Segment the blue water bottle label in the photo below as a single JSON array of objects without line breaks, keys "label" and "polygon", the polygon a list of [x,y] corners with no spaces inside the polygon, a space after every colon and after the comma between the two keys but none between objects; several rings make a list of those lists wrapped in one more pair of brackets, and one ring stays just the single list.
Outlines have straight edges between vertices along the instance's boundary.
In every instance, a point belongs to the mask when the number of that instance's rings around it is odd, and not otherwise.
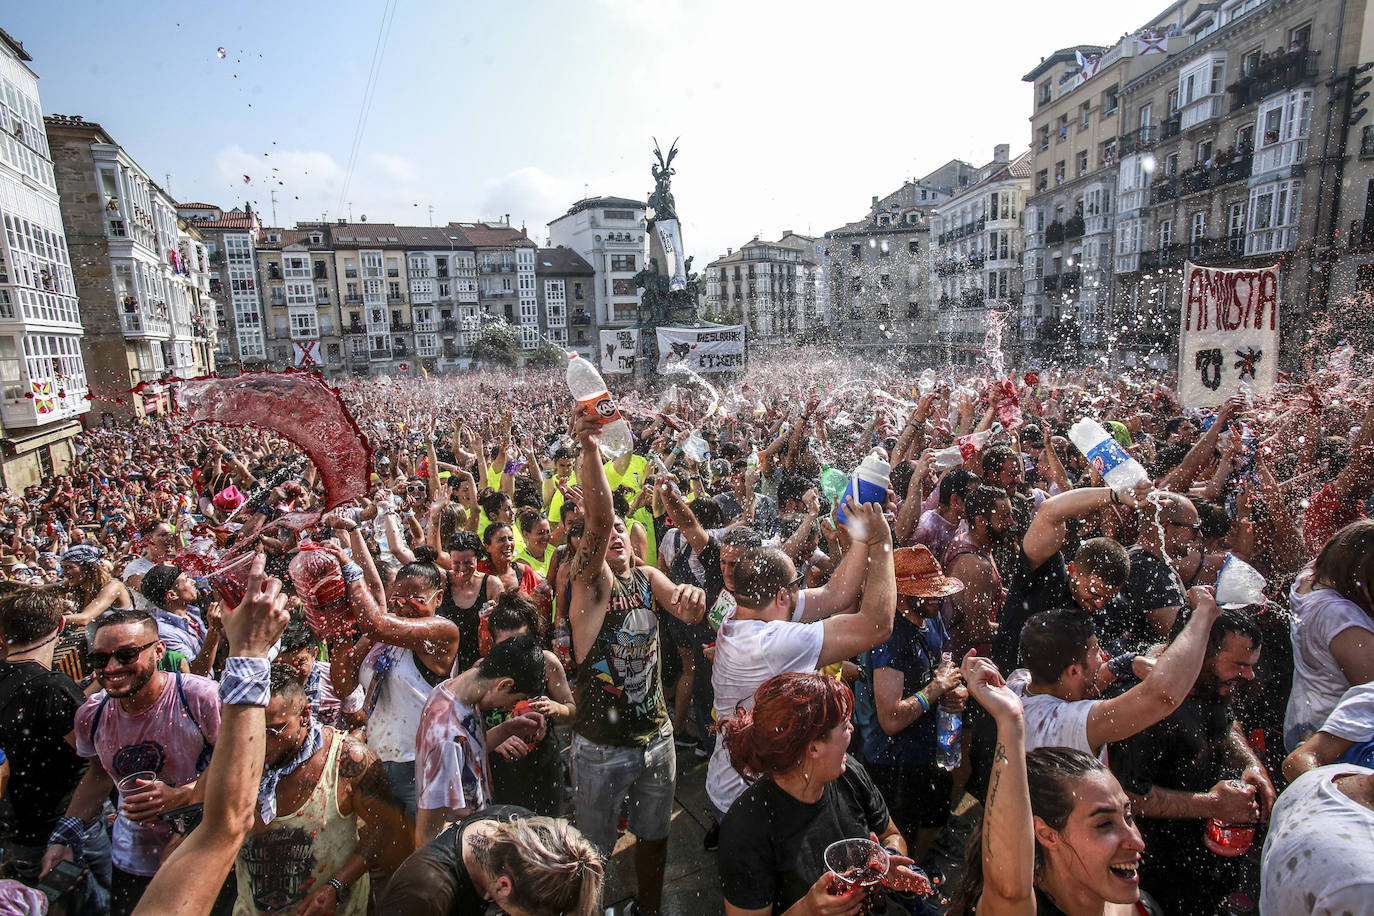
[{"label": "blue water bottle label", "polygon": [[1104,477],[1109,472],[1130,459],[1129,455],[1114,438],[1108,437],[1094,447],[1087,453],[1086,457],[1091,467]]}]

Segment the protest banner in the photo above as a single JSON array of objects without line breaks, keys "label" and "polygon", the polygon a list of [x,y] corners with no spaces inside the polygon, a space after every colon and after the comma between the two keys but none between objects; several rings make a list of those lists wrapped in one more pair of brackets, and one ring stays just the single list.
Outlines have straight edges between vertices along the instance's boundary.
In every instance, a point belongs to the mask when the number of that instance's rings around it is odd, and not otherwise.
[{"label": "protest banner", "polygon": [[1241,390],[1242,381],[1257,394],[1270,390],[1277,381],[1279,346],[1279,266],[1253,269],[1230,269],[1206,267],[1185,262],[1178,370],[1180,403],[1184,407],[1214,407]]},{"label": "protest banner", "polygon": [[602,374],[625,374],[633,372],[640,341],[640,331],[636,329],[600,330],[601,355],[600,364]]},{"label": "protest banner", "polygon": [[668,276],[670,290],[676,292],[686,288],[687,280],[680,225],[677,219],[656,220],[654,226],[664,253],[666,263],[660,266]]},{"label": "protest banner", "polygon": [[669,371],[676,363],[702,374],[735,371],[744,369],[745,334],[743,325],[737,326],[694,328],[657,328],[657,339],[659,354],[659,372]]}]

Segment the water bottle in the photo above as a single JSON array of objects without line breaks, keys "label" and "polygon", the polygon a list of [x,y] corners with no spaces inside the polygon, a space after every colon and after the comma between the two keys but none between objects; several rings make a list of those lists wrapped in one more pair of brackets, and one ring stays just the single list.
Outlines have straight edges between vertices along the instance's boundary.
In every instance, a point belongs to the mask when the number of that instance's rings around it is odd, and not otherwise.
[{"label": "water bottle", "polygon": [[[961,738],[962,722],[960,713],[948,710],[942,705],[937,708],[937,766],[949,772],[958,767],[961,761]],[[945,651],[942,655],[942,667],[952,665],[952,654]]]},{"label": "water bottle", "polygon": [[758,449],[755,446],[752,450],[746,461],[746,469],[757,471],[760,465],[760,461]]},{"label": "water bottle", "polygon": [[700,463],[706,460],[709,454],[709,445],[700,435],[698,431],[693,430],[689,436],[684,440],[681,447],[684,454],[694,462]]},{"label": "water bottle", "polygon": [[957,445],[938,450],[934,453],[933,466],[937,472],[947,471],[963,464],[965,460],[962,449]]},{"label": "water bottle", "polygon": [[306,542],[287,568],[295,590],[305,609],[306,622],[315,633],[323,637],[333,637],[345,633],[352,618],[346,587],[338,561],[326,550]]},{"label": "water bottle", "polygon": [[632,446],[632,436],[628,425],[620,413],[617,406],[599,372],[589,361],[575,353],[570,352],[566,378],[570,392],[582,407],[593,409],[604,425],[600,441],[600,449],[608,458],[615,459],[629,451]]},{"label": "water bottle", "polygon": [[1088,418],[1082,418],[1069,429],[1069,438],[1103,479],[1105,485],[1120,493],[1130,492],[1139,481],[1149,479],[1145,470],[1098,422]]},{"label": "water bottle", "polygon": [[1227,609],[1237,609],[1263,603],[1265,599],[1264,590],[1267,581],[1254,567],[1232,554],[1228,554],[1218,575],[1215,588],[1215,601],[1221,607]]},{"label": "water bottle", "polygon": [[851,496],[859,503],[871,503],[884,504],[887,499],[887,491],[890,486],[890,464],[875,454],[870,454],[853,470],[839,504],[839,509],[836,517],[838,522],[843,523],[847,520],[844,506],[847,499]]}]

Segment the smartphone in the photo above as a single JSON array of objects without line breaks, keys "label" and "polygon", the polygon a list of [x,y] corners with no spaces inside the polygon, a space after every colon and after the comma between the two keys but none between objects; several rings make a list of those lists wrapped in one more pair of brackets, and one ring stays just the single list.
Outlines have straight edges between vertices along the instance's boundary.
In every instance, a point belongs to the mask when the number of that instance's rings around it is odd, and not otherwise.
[{"label": "smartphone", "polygon": [[43,893],[51,905],[74,888],[87,875],[87,869],[70,861],[63,860],[58,862],[54,867],[38,884],[36,889]]},{"label": "smartphone", "polygon": [[203,803],[197,803],[172,809],[159,814],[158,818],[164,822],[169,824],[176,833],[183,835],[187,835],[199,825],[203,818]]}]

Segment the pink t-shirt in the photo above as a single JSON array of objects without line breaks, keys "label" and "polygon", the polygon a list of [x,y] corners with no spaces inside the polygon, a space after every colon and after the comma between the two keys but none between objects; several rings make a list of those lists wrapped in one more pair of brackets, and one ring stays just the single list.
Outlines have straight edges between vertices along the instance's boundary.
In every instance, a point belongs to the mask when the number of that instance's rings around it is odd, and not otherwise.
[{"label": "pink t-shirt", "polygon": [[419,810],[447,810],[454,814],[479,811],[490,804],[492,792],[491,776],[488,763],[484,722],[478,712],[451,695],[445,683],[432,692],[422,711],[416,742],[416,803]]},{"label": "pink t-shirt", "polygon": [[[164,783],[177,787],[195,780],[208,764],[219,730],[220,712],[217,683],[197,675],[167,675],[162,693],[150,708],[134,716],[125,711],[118,700],[109,699],[103,691],[91,696],[75,715],[76,752],[84,758],[96,757],[115,783],[134,772],[151,771]],[[113,832],[112,863],[123,871],[147,877],[156,873],[161,853],[171,836],[171,827],[157,820],[143,826],[120,816],[116,819]]]}]

